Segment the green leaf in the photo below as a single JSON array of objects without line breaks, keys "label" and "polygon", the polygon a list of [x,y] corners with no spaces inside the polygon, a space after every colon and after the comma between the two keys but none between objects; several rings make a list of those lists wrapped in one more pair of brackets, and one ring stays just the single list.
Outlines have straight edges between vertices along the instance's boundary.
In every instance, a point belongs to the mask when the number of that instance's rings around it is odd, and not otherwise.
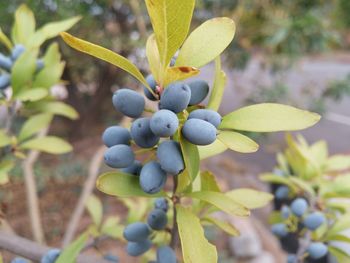
[{"label": "green leaf", "polygon": [[234,151],[240,152],[243,153],[250,153],[258,151],[259,145],[252,140],[248,137],[236,132],[228,131],[220,131],[219,136],[218,134],[218,139],[230,149]]},{"label": "green leaf", "polygon": [[80,252],[84,247],[86,242],[87,242],[89,236],[88,233],[84,233],[79,237],[72,243],[66,248],[64,249],[58,258],[55,262],[56,263],[74,263],[76,262],[76,258],[79,256]]},{"label": "green leaf", "polygon": [[146,45],[146,54],[151,72],[158,84],[161,80],[162,68],[159,55],[159,52],[154,33],[148,37],[148,39]]},{"label": "green leaf", "polygon": [[35,20],[33,12],[24,4],[23,4],[16,10],[15,15],[15,21],[14,25],[12,29],[12,39],[15,44],[16,44],[20,43],[25,45],[30,37],[34,34],[35,30]]},{"label": "green leaf", "polygon": [[9,178],[8,173],[4,172],[1,170],[0,171],[0,186],[8,183],[9,182]]},{"label": "green leaf", "polygon": [[219,140],[217,139],[215,142],[209,145],[203,146],[199,146],[197,147],[199,151],[200,159],[202,160],[210,157],[215,156],[226,151],[229,148]]},{"label": "green leaf", "polygon": [[101,229],[101,234],[102,234],[118,239],[123,237],[123,234],[124,226],[119,224],[120,220],[120,218],[116,216],[109,216],[105,221],[102,226]]},{"label": "green leaf", "polygon": [[9,177],[8,173],[11,171],[15,164],[12,160],[2,160],[0,163],[0,185],[1,185],[5,184],[9,182]]},{"label": "green leaf", "polygon": [[346,170],[350,168],[350,156],[348,155],[333,155],[327,160],[326,169],[328,171],[339,171]]},{"label": "green leaf", "polygon": [[231,215],[236,216],[243,216],[241,217],[249,216],[250,213],[248,209],[239,203],[238,203],[231,198],[226,195],[222,193],[210,191],[201,191],[199,192],[185,193],[185,196],[198,199],[206,202]]},{"label": "green leaf", "polygon": [[340,232],[349,228],[350,228],[350,213],[347,213],[338,218],[337,220],[329,230],[327,234],[327,239],[330,240],[335,236],[337,236]]},{"label": "green leaf", "polygon": [[274,198],[272,194],[255,190],[251,189],[244,188],[240,188],[240,189],[230,191],[224,194],[236,201],[236,202],[241,204],[249,209],[254,209],[263,207],[267,205]]},{"label": "green leaf", "polygon": [[218,260],[217,252],[215,246],[209,243],[207,239],[205,238],[203,229],[198,218],[191,212],[187,209],[178,205],[176,206],[177,214],[177,220],[179,233],[181,244],[184,263],[192,263],[196,262],[205,263],[210,263],[217,262]]},{"label": "green leaf", "polygon": [[206,191],[221,192],[221,191],[216,181],[214,174],[208,171],[206,171],[200,173],[201,181],[201,191]]},{"label": "green leaf", "polygon": [[63,116],[73,120],[77,119],[79,116],[77,112],[74,108],[69,105],[62,102],[42,102],[38,103],[35,103],[32,107],[37,110],[41,111],[45,113],[51,113],[57,115]]},{"label": "green leaf", "polygon": [[165,79],[163,85],[165,87],[169,84],[173,82],[180,81],[194,76],[199,74],[200,71],[197,69],[193,67],[188,67],[185,66],[181,67],[173,67],[167,68],[166,73]]},{"label": "green leaf", "polygon": [[239,236],[240,234],[240,232],[231,224],[227,222],[211,217],[205,217],[201,220],[204,221],[205,221],[215,225],[228,234],[232,236]]},{"label": "green leaf", "polygon": [[11,138],[7,135],[5,131],[0,129],[0,147],[4,147],[11,144]]},{"label": "green leaf", "polygon": [[99,198],[98,200],[98,197],[92,194],[88,199],[85,205],[85,206],[89,213],[93,221],[96,226],[100,226],[100,225],[102,221],[103,211],[103,207],[101,202]]},{"label": "green leaf", "polygon": [[144,197],[154,197],[165,196],[165,193],[163,192],[151,195],[144,192],[141,188],[139,184],[139,177],[133,176],[120,172],[108,172],[99,176],[96,184],[98,189],[102,192],[106,193],[106,194],[115,196],[120,197],[133,197],[137,196]]},{"label": "green leaf", "polygon": [[27,90],[21,91],[20,91],[13,97],[22,101],[36,101],[40,100],[44,98],[48,95],[48,90],[44,88],[35,88]]},{"label": "green leaf", "polygon": [[222,129],[229,129],[259,132],[265,132],[288,131],[305,129],[314,125],[320,120],[320,115],[285,105],[270,103],[262,103],[241,108],[225,116],[219,128]]},{"label": "green leaf", "polygon": [[264,173],[259,177],[262,181],[266,182],[278,184],[282,184],[286,185],[294,191],[292,192],[297,192],[298,189],[297,188],[289,179],[289,178],[270,173]]},{"label": "green leaf", "polygon": [[305,192],[309,194],[314,197],[316,196],[315,190],[312,187],[309,183],[303,180],[292,176],[288,179],[292,182],[298,187]]},{"label": "green leaf", "polygon": [[179,0],[146,0],[147,9],[150,16],[157,43],[159,49],[160,59],[163,68],[167,67],[171,59],[175,53],[183,43],[189,31],[191,21],[195,3],[195,0],[177,1]]},{"label": "green leaf", "polygon": [[144,85],[150,89],[149,85],[137,67],[130,61],[124,57],[112,51],[102,47],[83,40],[75,37],[65,32],[64,31],[61,35],[63,39],[68,45],[77,50],[95,57],[110,63],[124,70],[129,73],[137,79]]},{"label": "green leaf", "polygon": [[209,100],[207,108],[216,111],[218,111],[219,108],[224,94],[224,90],[227,82],[227,78],[225,73],[221,68],[221,59],[219,55],[215,60],[215,77],[213,86],[211,94]]},{"label": "green leaf", "polygon": [[14,96],[27,87],[25,86],[30,86],[34,74],[36,70],[36,61],[38,53],[38,49],[31,49],[27,50],[17,59],[12,68],[11,75],[11,85],[13,90]]},{"label": "green leaf", "polygon": [[9,50],[11,50],[13,46],[10,40],[9,39],[4,33],[0,27],[0,42],[4,44],[7,48]]},{"label": "green leaf", "polygon": [[333,246],[329,246],[328,248],[330,253],[335,257],[338,263],[350,263],[350,257],[347,253],[340,249]]},{"label": "green leaf", "polygon": [[235,25],[234,21],[229,18],[223,17],[218,18],[214,18],[205,22],[192,32],[187,39],[181,49],[175,65],[178,66],[190,66],[194,67],[199,68],[207,64],[213,60],[221,54],[232,41],[235,33]]},{"label": "green leaf", "polygon": [[29,118],[23,125],[20,132],[18,137],[19,141],[22,141],[30,137],[49,125],[52,119],[52,114],[43,113],[41,114],[35,115]]},{"label": "green leaf", "polygon": [[180,138],[180,143],[183,156],[185,164],[185,169],[179,176],[179,183],[177,188],[177,192],[181,192],[185,190],[190,183],[194,181],[199,172],[199,168],[200,162],[199,154],[197,146],[188,142],[185,138],[181,137]]},{"label": "green leaf", "polygon": [[48,23],[42,27],[37,30],[31,37],[28,42],[28,46],[33,47],[37,47],[41,45],[47,40],[55,37],[59,35],[61,32],[69,30],[75,24],[82,18],[79,16],[76,17],[71,18],[61,21]]},{"label": "green leaf", "polygon": [[52,154],[63,154],[72,151],[72,147],[70,144],[63,140],[57,137],[51,136],[48,136],[44,137],[40,137],[29,140],[23,143],[18,147],[21,149],[25,149],[36,150]]},{"label": "green leaf", "polygon": [[331,236],[333,237],[329,240],[335,241],[339,241],[343,242],[350,243],[350,237],[345,236],[345,235],[340,234],[338,235]]}]

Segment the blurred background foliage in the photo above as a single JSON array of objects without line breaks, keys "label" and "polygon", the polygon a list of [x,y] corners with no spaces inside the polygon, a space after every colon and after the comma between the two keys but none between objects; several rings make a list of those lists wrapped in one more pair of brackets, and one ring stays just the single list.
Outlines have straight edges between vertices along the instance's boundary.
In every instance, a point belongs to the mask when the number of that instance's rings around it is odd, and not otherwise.
[{"label": "blurred background foliage", "polygon": [[[335,50],[349,50],[350,42],[349,28],[350,24],[350,0],[297,0],[293,1],[285,0],[198,0],[193,28],[205,20],[214,16],[230,16],[236,21],[237,29],[235,39],[227,52],[225,60],[227,67],[242,70],[246,67],[251,58],[256,54],[263,54],[265,67],[269,69],[270,73],[281,77],[269,87],[257,87],[246,103],[268,101],[274,102],[288,99],[289,93],[283,75],[300,56],[318,54]],[[49,21],[64,19],[81,14],[84,18],[71,30],[72,34],[89,41],[94,42],[120,53],[132,60],[147,74],[147,65],[144,49],[146,38],[151,29],[144,2],[139,0],[4,0],[0,2],[0,24],[4,32],[8,34],[11,26],[12,17],[15,10],[21,3],[26,3],[34,12],[40,25]],[[68,94],[67,102],[73,105],[79,112],[81,117],[77,122],[76,129],[71,129],[70,137],[80,138],[82,131],[86,135],[99,134],[99,124],[112,121],[115,117],[109,105],[111,91],[126,85],[134,89],[136,84],[119,70],[106,64],[74,51],[61,42],[61,47],[63,54],[63,59],[68,62],[62,79],[67,80]],[[308,106],[314,110],[325,111],[325,99],[338,99],[350,93],[350,78],[330,83],[329,87],[316,99],[310,95],[313,103]]]}]

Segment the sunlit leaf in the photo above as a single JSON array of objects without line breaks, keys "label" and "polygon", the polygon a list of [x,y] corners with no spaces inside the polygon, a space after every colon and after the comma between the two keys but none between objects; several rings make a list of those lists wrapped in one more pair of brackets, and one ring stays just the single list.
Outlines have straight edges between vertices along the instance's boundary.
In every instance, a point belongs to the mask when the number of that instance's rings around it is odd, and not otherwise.
[{"label": "sunlit leaf", "polygon": [[249,216],[250,213],[248,209],[239,203],[238,203],[231,198],[226,195],[222,193],[210,191],[199,191],[201,192],[196,192],[188,193],[184,194],[188,197],[190,197],[198,199],[206,202],[227,213],[234,216]]},{"label": "sunlit leaf", "polygon": [[205,221],[215,225],[228,234],[232,236],[239,236],[240,232],[231,224],[229,223],[216,218],[210,217],[205,217],[201,220],[204,221]]},{"label": "sunlit leaf", "polygon": [[4,44],[7,48],[9,50],[11,50],[13,46],[10,40],[4,33],[1,29],[0,27],[0,42]]},{"label": "sunlit leaf", "polygon": [[183,80],[199,74],[200,71],[197,69],[196,68],[183,66],[184,67],[173,67],[167,68],[166,72],[166,76],[164,82],[164,87],[173,82]]},{"label": "sunlit leaf", "polygon": [[224,116],[223,120],[220,126],[220,129],[230,129],[247,131],[262,132],[288,131],[304,129],[314,125],[320,120],[320,116],[318,114],[302,110],[289,106],[271,103],[263,103],[244,107]]},{"label": "sunlit leaf", "polygon": [[149,88],[150,88],[147,82],[137,67],[130,61],[124,57],[112,51],[102,47],[83,40],[75,37],[65,32],[60,34],[63,39],[68,45],[77,50],[95,57],[110,63],[124,70],[129,73],[137,79],[143,84]]},{"label": "sunlit leaf", "polygon": [[33,13],[25,4],[21,4],[15,13],[15,22],[12,29],[12,39],[15,44],[26,44],[29,38],[34,34],[35,30],[35,18]]},{"label": "sunlit leaf", "polygon": [[85,206],[89,213],[95,225],[99,226],[101,224],[102,220],[103,212],[103,208],[102,203],[98,197],[92,194],[88,199],[85,205]]},{"label": "sunlit leaf", "polygon": [[350,213],[347,213],[338,218],[338,219],[331,227],[327,233],[327,239],[331,240],[333,236],[335,236],[339,234],[342,231],[350,228]]},{"label": "sunlit leaf", "polygon": [[330,253],[335,257],[338,263],[350,263],[350,256],[344,251],[340,249],[333,246],[329,246],[328,248]]},{"label": "sunlit leaf", "polygon": [[215,77],[213,86],[209,100],[207,108],[216,111],[218,111],[219,108],[224,94],[224,90],[227,82],[227,78],[225,73],[221,68],[221,59],[219,55],[215,60]]},{"label": "sunlit leaf", "polygon": [[11,144],[11,138],[6,134],[5,130],[1,130],[0,128],[0,147],[3,147],[8,145]]},{"label": "sunlit leaf", "polygon": [[55,262],[56,263],[75,263],[76,261],[76,259],[80,253],[80,251],[84,248],[85,244],[87,241],[89,236],[88,233],[83,233],[82,235],[77,238],[77,239],[61,252],[60,256],[58,258]]},{"label": "sunlit leaf", "polygon": [[112,237],[115,238],[122,238],[123,234],[123,231],[125,227],[121,224],[119,224],[120,220],[120,218],[116,216],[109,216],[105,221],[102,226],[101,229],[101,233]]},{"label": "sunlit leaf", "polygon": [[243,153],[249,153],[256,152],[258,149],[259,147],[260,146],[248,137],[242,134],[236,132],[230,131],[220,131],[219,136],[218,134],[218,139],[230,149],[234,151],[240,152]]},{"label": "sunlit leaf", "polygon": [[187,209],[178,205],[176,206],[177,212],[177,220],[181,244],[184,263],[195,263],[193,262],[210,263],[217,262],[218,258],[216,249],[214,245],[210,244],[204,235],[204,232],[199,219],[191,212]]},{"label": "sunlit leaf", "polygon": [[263,173],[260,177],[261,180],[265,182],[273,183],[278,184],[282,184],[286,185],[290,188],[295,192],[297,192],[298,189],[297,188],[289,179],[289,178],[270,173]]},{"label": "sunlit leaf", "polygon": [[101,175],[98,179],[96,184],[98,189],[106,194],[115,196],[120,197],[133,197],[137,196],[144,197],[150,197],[165,196],[165,193],[163,192],[151,195],[146,193],[142,190],[140,186],[138,177],[129,175],[121,172],[108,172]]},{"label": "sunlit leaf", "polygon": [[51,136],[48,136],[44,137],[40,137],[29,140],[23,143],[18,147],[21,149],[25,149],[36,150],[52,154],[63,154],[72,151],[72,146],[68,143],[62,139],[57,137]]},{"label": "sunlit leaf", "polygon": [[52,119],[52,114],[43,113],[41,114],[35,115],[29,118],[23,125],[20,132],[18,137],[19,141],[22,141],[26,139],[48,126]]},{"label": "sunlit leaf", "polygon": [[350,156],[348,155],[333,155],[327,160],[326,169],[328,171],[340,171],[348,169],[350,169]]},{"label": "sunlit leaf", "polygon": [[241,204],[249,209],[253,209],[260,208],[266,206],[272,199],[273,201],[273,195],[269,193],[259,191],[251,189],[244,188],[240,188],[240,189],[233,190],[226,193],[225,194],[231,198],[236,202]]},{"label": "sunlit leaf", "polygon": [[159,54],[159,52],[156,40],[154,34],[153,34],[149,36],[149,37],[146,44],[146,54],[151,72],[152,72],[153,76],[157,82],[158,83],[160,83],[161,79],[161,74],[163,73],[160,59]]},{"label": "sunlit leaf", "polygon": [[45,113],[51,113],[57,115],[63,116],[73,120],[77,119],[79,116],[77,112],[74,108],[69,105],[62,102],[57,102],[54,101],[50,102],[44,102],[36,103],[31,107],[37,110],[41,111]]},{"label": "sunlit leaf", "polygon": [[[167,67],[171,59],[175,53],[183,43],[189,31],[191,21],[195,2],[195,0],[177,1],[179,0],[146,0],[147,9],[150,16],[160,56],[160,60],[163,68]],[[188,64],[183,66],[189,66]]]},{"label": "sunlit leaf", "polygon": [[217,139],[215,142],[209,145],[203,146],[198,146],[199,153],[200,155],[200,159],[202,160],[210,157],[215,156],[226,151],[228,148],[226,145],[219,140]]},{"label": "sunlit leaf", "polygon": [[44,98],[48,95],[48,90],[44,88],[35,88],[31,89],[20,91],[13,97],[22,101],[36,101],[40,100]]},{"label": "sunlit leaf", "polygon": [[220,188],[216,181],[214,174],[213,175],[210,171],[200,172],[201,182],[201,191],[206,191],[221,192]]},{"label": "sunlit leaf", "polygon": [[218,18],[214,18],[205,22],[192,32],[187,39],[181,49],[175,65],[178,66],[190,66],[194,67],[199,68],[207,64],[219,56],[226,48],[230,44],[233,39],[235,32],[235,25],[234,21],[229,18],[223,17]]}]

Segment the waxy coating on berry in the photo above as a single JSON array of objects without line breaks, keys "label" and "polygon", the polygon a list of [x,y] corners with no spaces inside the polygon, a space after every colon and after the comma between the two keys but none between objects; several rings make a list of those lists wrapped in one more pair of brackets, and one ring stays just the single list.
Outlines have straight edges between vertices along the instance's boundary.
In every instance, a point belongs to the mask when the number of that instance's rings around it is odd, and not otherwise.
[{"label": "waxy coating on berry", "polygon": [[139,147],[146,148],[151,148],[158,144],[160,138],[153,133],[150,127],[150,118],[139,118],[132,123],[130,131],[131,135],[131,136],[134,141]]},{"label": "waxy coating on berry", "polygon": [[10,71],[12,67],[13,63],[11,59],[12,58],[7,57],[0,53],[0,68],[2,68],[8,71]]},{"label": "waxy coating on berry", "polygon": [[44,68],[45,64],[44,60],[42,59],[38,59],[36,62],[36,70],[37,72]]},{"label": "waxy coating on berry", "polygon": [[119,263],[119,257],[116,256],[111,254],[105,254],[103,258],[108,261],[116,263]]},{"label": "waxy coating on berry", "polygon": [[200,119],[210,123],[217,128],[220,124],[222,120],[222,119],[221,115],[217,112],[209,109],[198,109],[193,111],[189,114],[188,119]]},{"label": "waxy coating on berry", "polygon": [[10,75],[8,74],[3,74],[1,75],[0,76],[0,89],[4,89],[6,88],[10,85],[11,79]]},{"label": "waxy coating on berry", "polygon": [[128,242],[126,250],[129,255],[132,256],[136,257],[141,255],[148,251],[151,248],[152,244],[150,240],[143,240],[145,241],[137,242]]},{"label": "waxy coating on berry", "polygon": [[321,242],[312,242],[307,249],[307,251],[309,254],[310,258],[315,259],[319,259],[325,256],[328,252],[328,246]]},{"label": "waxy coating on berry", "polygon": [[13,48],[11,54],[12,61],[13,59],[14,61],[17,60],[22,53],[25,52],[25,48],[24,46],[20,44],[16,44]]},{"label": "waxy coating on berry", "polygon": [[179,121],[177,115],[171,111],[167,110],[161,110],[157,112],[151,117],[150,123],[150,127],[152,131],[156,136],[163,137],[169,137],[173,135],[176,131],[177,130],[179,125]]},{"label": "waxy coating on berry", "polygon": [[142,168],[142,163],[139,161],[135,160],[133,164],[132,165],[125,168],[121,169],[122,172],[129,174],[138,176],[138,174],[139,176]]},{"label": "waxy coating on berry", "polygon": [[154,207],[158,209],[162,209],[165,212],[167,212],[169,207],[168,202],[166,198],[160,197],[161,198],[157,198],[154,202]]},{"label": "waxy coating on berry", "polygon": [[[151,89],[154,93],[157,93],[157,85],[156,81],[153,76],[154,75],[148,75],[146,78],[146,80],[149,85]],[[150,100],[155,101],[158,99],[154,97],[154,96],[149,90],[147,87],[144,87],[144,93],[146,97]]]},{"label": "waxy coating on berry", "polygon": [[283,223],[279,223],[272,225],[271,230],[275,235],[279,237],[283,237],[287,236],[288,232],[287,226]]},{"label": "waxy coating on berry", "polygon": [[181,173],[185,168],[185,166],[184,162],[180,145],[178,142],[171,140],[167,141],[163,141],[158,147],[157,152],[157,157],[161,166],[162,169],[168,173],[173,175],[177,175]]},{"label": "waxy coating on berry", "polygon": [[177,262],[176,257],[175,251],[170,247],[168,246],[163,246],[157,249],[157,263],[175,263]]},{"label": "waxy coating on berry", "polygon": [[144,192],[148,193],[149,194],[153,194],[158,192],[161,191],[164,186],[166,182],[167,178],[166,171],[162,170],[160,164],[154,161],[152,161],[143,166],[143,167],[140,174],[140,185]]},{"label": "waxy coating on berry", "polygon": [[159,209],[153,209],[149,214],[147,220],[148,225],[153,229],[156,230],[163,230],[166,226],[168,221],[166,213],[163,210]]},{"label": "waxy coating on berry", "polygon": [[292,213],[299,217],[300,217],[307,211],[308,205],[307,201],[303,198],[296,198],[291,204],[291,209]]},{"label": "waxy coating on berry", "polygon": [[135,156],[130,146],[124,145],[115,145],[108,149],[105,153],[104,157],[105,163],[109,166],[113,168],[125,168],[133,164],[135,157]]},{"label": "waxy coating on berry", "polygon": [[135,242],[139,242],[143,241],[147,239],[151,232],[151,231],[147,224],[140,222],[134,222],[136,223],[129,224],[124,230],[123,234],[124,238],[128,241]]},{"label": "waxy coating on berry", "polygon": [[197,145],[208,145],[212,143],[216,140],[217,132],[216,128],[211,123],[204,121],[200,119],[190,119],[185,122],[185,123],[182,129],[182,135],[191,143]]},{"label": "waxy coating on berry", "polygon": [[285,205],[283,205],[281,209],[281,216],[285,219],[289,218],[289,217],[291,213],[289,207]]},{"label": "waxy coating on berry", "polygon": [[280,200],[287,199],[289,194],[289,188],[286,186],[279,186],[276,190],[275,194],[276,198],[276,199]]},{"label": "waxy coating on berry", "polygon": [[128,130],[125,128],[118,126],[113,126],[108,128],[103,132],[102,139],[104,143],[107,147],[110,147],[121,144],[129,145],[130,144],[131,136]]},{"label": "waxy coating on berry", "polygon": [[59,249],[51,249],[46,252],[46,253],[42,258],[40,262],[41,263],[54,263],[58,258],[61,252],[61,250]]},{"label": "waxy coating on berry", "polygon": [[191,91],[188,85],[185,84],[181,82],[177,82],[177,83],[170,84],[163,92],[161,96],[160,103],[159,105],[160,109],[165,109],[175,112],[173,113],[177,113],[181,112],[186,109],[189,103],[191,95]]},{"label": "waxy coating on berry", "polygon": [[120,89],[114,93],[112,100],[114,105],[115,109],[119,111],[125,115],[132,118],[137,118],[141,116],[144,110],[145,106],[145,101],[144,97],[135,91],[128,89]]},{"label": "waxy coating on berry", "polygon": [[196,105],[203,101],[207,96],[209,92],[209,86],[207,82],[202,80],[196,80],[189,83],[188,84],[191,90],[191,96],[190,100],[189,105]]},{"label": "waxy coating on berry", "polygon": [[304,218],[303,223],[305,226],[307,228],[311,230],[315,230],[323,224],[326,220],[326,219],[323,213],[319,212],[314,212],[310,214],[309,214]]}]

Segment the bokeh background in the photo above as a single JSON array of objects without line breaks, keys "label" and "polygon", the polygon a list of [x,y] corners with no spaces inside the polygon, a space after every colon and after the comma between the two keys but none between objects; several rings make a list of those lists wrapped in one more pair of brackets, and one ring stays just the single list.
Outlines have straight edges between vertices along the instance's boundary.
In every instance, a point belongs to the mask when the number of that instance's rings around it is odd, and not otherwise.
[{"label": "bokeh background", "polygon": [[[350,35],[350,0],[259,0],[197,0],[193,23],[193,28],[208,19],[217,16],[228,16],[235,20],[237,28],[234,40],[223,54],[224,68],[229,78],[220,112],[224,114],[241,106],[262,102],[279,102],[322,113],[323,119],[318,125],[301,133],[311,142],[323,139],[327,141],[331,153],[350,153]],[[112,92],[120,87],[141,88],[137,82],[122,71],[110,65],[72,50],[59,39],[60,46],[66,65],[63,77],[65,81],[66,90],[61,91],[61,96],[80,113],[80,118],[74,122],[56,117],[50,132],[67,138],[74,146],[74,152],[62,157],[42,156],[35,168],[40,191],[40,201],[45,231],[49,244],[58,245],[80,192],[93,154],[101,144],[100,135],[107,126],[118,123],[121,117],[113,108],[111,102]],[[26,3],[34,12],[39,24],[80,15],[83,19],[69,32],[79,37],[108,48],[131,59],[145,75],[149,74],[145,50],[146,39],[152,30],[144,2],[140,0],[0,0],[0,24],[3,31],[8,34],[13,20],[13,13],[21,3]],[[275,163],[275,154],[284,148],[284,133],[272,135],[250,134],[262,145],[258,153],[248,154],[226,153],[203,164],[218,174],[222,184],[232,187],[247,186],[268,190],[267,186],[258,181],[257,176],[260,172],[272,170]],[[15,183],[0,189],[1,207],[15,230],[22,235],[30,238],[20,169],[13,174]],[[98,194],[103,200],[107,213],[125,213],[124,206],[115,199]],[[225,239],[220,244],[222,262],[233,262],[232,241]],[[269,248],[263,245],[274,239],[265,235],[270,241],[261,240],[261,250],[271,254],[269,259],[278,258],[278,245]],[[208,65],[202,71],[200,77],[213,82],[213,65]],[[256,212],[257,225],[266,223],[268,208]],[[86,216],[81,225],[81,230],[91,220]],[[218,233],[214,232],[208,233],[214,241]],[[106,247],[121,246],[109,242]]]}]

